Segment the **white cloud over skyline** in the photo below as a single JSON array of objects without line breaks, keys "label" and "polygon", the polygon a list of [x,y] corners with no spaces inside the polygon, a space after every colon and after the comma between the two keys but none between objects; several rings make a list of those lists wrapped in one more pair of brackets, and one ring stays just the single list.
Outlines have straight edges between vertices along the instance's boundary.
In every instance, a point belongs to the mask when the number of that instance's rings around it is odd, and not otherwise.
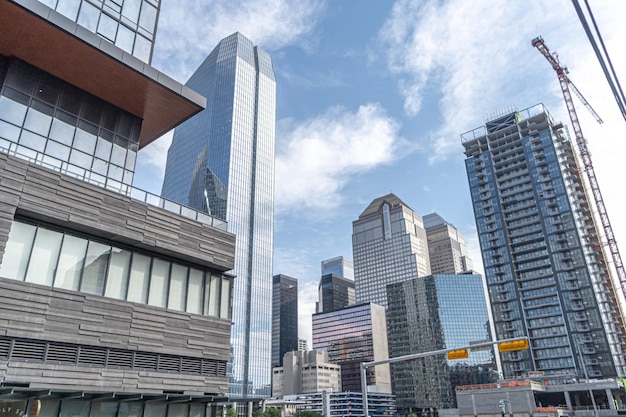
[{"label": "white cloud over skyline", "polygon": [[387,115],[384,109],[378,104],[366,104],[359,107],[355,113],[339,106],[328,109],[325,113],[296,124],[285,121],[279,130],[276,159],[276,202],[278,211],[287,209],[330,208],[340,205],[342,200],[341,191],[350,180],[351,176],[369,171],[381,165],[390,163],[400,156],[400,150],[408,151],[408,144],[399,135],[399,123]]},{"label": "white cloud over skyline", "polygon": [[153,65],[179,81],[184,83],[220,40],[236,32],[240,32],[262,48],[271,51],[299,42],[304,48],[311,37],[305,37],[313,30],[325,7],[325,0],[258,0],[254,1],[238,0],[227,1],[209,0],[187,0],[182,4],[175,1],[162,1],[161,17],[158,28],[155,48],[157,52]]}]

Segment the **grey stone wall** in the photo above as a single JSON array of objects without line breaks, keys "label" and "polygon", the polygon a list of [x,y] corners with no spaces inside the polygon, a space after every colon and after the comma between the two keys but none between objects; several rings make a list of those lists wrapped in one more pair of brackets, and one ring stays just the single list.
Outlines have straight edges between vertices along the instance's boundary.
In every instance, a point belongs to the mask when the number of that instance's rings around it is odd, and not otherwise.
[{"label": "grey stone wall", "polygon": [[[0,260],[3,255],[13,218],[20,215],[116,242],[223,272],[232,269],[234,261],[234,235],[113,192],[105,190],[0,152]],[[224,367],[229,358],[231,320],[197,315],[34,284],[0,278],[0,337],[25,339],[146,352],[219,361]],[[192,395],[207,393],[224,393],[228,391],[226,377],[71,365],[37,361],[0,359],[0,382],[26,384],[33,388],[152,393],[177,392]]]},{"label": "grey stone wall", "polygon": [[0,260],[3,253],[11,223],[16,214],[58,225],[68,229],[78,231],[142,249],[224,272],[233,268],[234,258],[235,236],[229,233],[120,194],[92,185],[0,152]]}]

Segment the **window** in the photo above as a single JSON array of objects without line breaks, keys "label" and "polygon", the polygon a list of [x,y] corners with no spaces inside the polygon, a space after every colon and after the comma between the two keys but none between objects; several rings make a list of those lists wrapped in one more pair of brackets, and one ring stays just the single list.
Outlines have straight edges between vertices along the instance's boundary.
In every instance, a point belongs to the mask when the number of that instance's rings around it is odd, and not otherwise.
[{"label": "window", "polygon": [[230,319],[232,279],[219,273],[213,274],[202,270],[86,238],[80,237],[61,231],[20,221],[13,221],[0,268],[1,277],[103,296],[166,308]]}]

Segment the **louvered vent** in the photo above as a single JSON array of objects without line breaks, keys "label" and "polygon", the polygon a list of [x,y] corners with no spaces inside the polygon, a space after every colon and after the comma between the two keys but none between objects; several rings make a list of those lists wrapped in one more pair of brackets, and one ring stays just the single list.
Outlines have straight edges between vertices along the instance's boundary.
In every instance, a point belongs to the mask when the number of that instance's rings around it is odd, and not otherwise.
[{"label": "louvered vent", "polygon": [[159,371],[164,372],[173,372],[180,373],[180,357],[176,356],[165,355],[161,355],[159,359]]},{"label": "louvered vent", "polygon": [[157,371],[157,366],[158,358],[156,354],[145,352],[136,352],[135,354],[134,369],[141,369],[149,371]]},{"label": "louvered vent", "polygon": [[15,339],[7,337],[0,337],[0,360],[37,361],[48,363],[57,363],[108,368],[126,369],[185,374],[191,374],[215,377],[226,377],[226,362],[207,359],[169,355],[162,355],[150,352],[141,352],[93,346],[78,345],[54,342],[48,342],[30,339]]},{"label": "louvered vent", "polygon": [[54,362],[63,363],[76,364],[77,360],[78,352],[78,346],[74,345],[59,344],[49,343],[46,358],[46,362]]},{"label": "louvered vent", "polygon": [[5,360],[8,359],[11,346],[11,340],[9,339],[0,338],[0,358]]},{"label": "louvered vent", "polygon": [[125,350],[111,349],[108,353],[107,363],[107,367],[113,367],[123,369],[132,369],[133,365],[133,352]]},{"label": "louvered vent", "polygon": [[181,373],[194,374],[201,374],[203,360],[199,358],[193,358],[183,357],[181,361]]},{"label": "louvered vent", "polygon": [[79,351],[79,357],[78,361],[79,365],[98,366],[104,367],[106,363],[106,350],[105,348],[86,346],[80,346]]},{"label": "louvered vent", "polygon": [[218,374],[217,364],[215,361],[209,360],[203,360],[202,374],[205,376],[217,376]]},{"label": "louvered vent", "polygon": [[30,361],[38,361],[43,362],[46,349],[46,343],[42,341],[34,340],[15,340],[13,348],[11,354],[11,359],[16,359]]}]

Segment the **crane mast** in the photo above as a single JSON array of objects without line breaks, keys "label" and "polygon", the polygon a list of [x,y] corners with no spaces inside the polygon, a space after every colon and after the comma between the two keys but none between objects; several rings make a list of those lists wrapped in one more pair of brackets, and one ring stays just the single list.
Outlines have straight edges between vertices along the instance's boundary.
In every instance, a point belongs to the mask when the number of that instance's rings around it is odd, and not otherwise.
[{"label": "crane mast", "polygon": [[578,151],[581,158],[594,199],[596,207],[605,235],[612,258],[615,270],[626,298],[626,272],[613,232],[592,163],[590,154],[588,150],[586,140],[583,135],[579,122],[570,91],[575,93],[598,122],[602,124],[602,120],[592,108],[572,82],[567,75],[567,69],[560,64],[557,56],[548,49],[544,42],[543,38],[537,37],[532,41],[532,45],[537,48],[552,66],[557,74],[574,132]]}]

